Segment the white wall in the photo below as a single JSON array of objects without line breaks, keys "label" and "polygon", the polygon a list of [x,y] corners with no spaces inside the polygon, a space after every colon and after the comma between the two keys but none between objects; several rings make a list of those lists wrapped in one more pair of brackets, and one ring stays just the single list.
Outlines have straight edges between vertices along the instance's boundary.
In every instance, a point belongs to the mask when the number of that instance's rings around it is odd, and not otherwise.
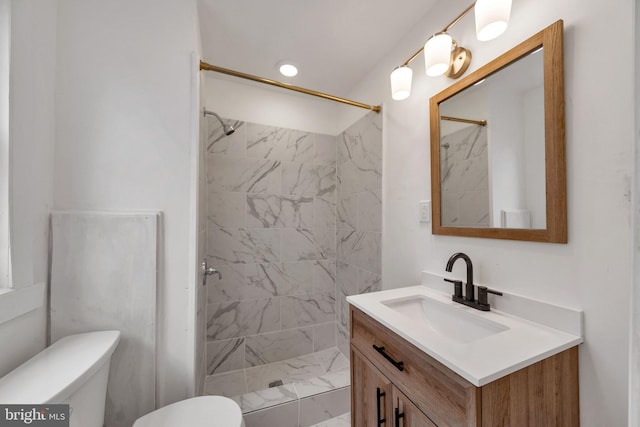
[{"label": "white wall", "polygon": [[48,266],[48,239],[49,215],[53,201],[53,159],[55,120],[54,109],[54,85],[56,38],[56,7],[54,2],[39,0],[13,0],[12,5],[11,105],[10,148],[11,154],[11,227],[12,277],[14,287],[22,287],[46,281]]},{"label": "white wall", "polygon": [[640,11],[636,1],[634,13],[635,25],[634,29],[635,65],[634,73],[635,79],[634,94],[635,120],[634,129],[635,133],[634,158],[633,204],[633,288],[631,301],[632,311],[630,337],[631,341],[630,372],[629,402],[637,402],[629,406],[629,427],[640,427],[640,405],[636,404],[640,401],[640,166],[640,55],[637,54],[640,50]]},{"label": "white wall", "polygon": [[190,278],[194,274],[189,245],[195,241],[190,221],[194,220],[192,191],[196,189],[192,182],[194,123],[192,119],[192,52],[199,50],[195,0],[140,0],[133,2],[125,0],[60,0],[58,11],[58,37],[56,82],[55,208],[73,210],[141,211],[158,210],[164,212],[164,244],[160,256],[165,262],[159,273],[158,304],[158,404],[163,405],[186,397],[193,388],[194,354],[188,332],[193,333],[193,309],[187,307],[193,300]]},{"label": "white wall", "polygon": [[521,97],[508,91],[492,91],[488,99],[490,178],[490,183],[492,198],[492,225],[500,226],[501,211],[524,209],[524,203],[525,189],[523,161],[524,153],[524,135],[522,129],[524,112]]},{"label": "white wall", "polygon": [[535,88],[523,94],[525,114],[524,129],[524,162],[523,166],[525,186],[524,194],[526,199],[524,208],[531,212],[531,228],[537,229],[546,227],[546,195],[545,172],[544,168],[538,165],[544,165],[545,159],[545,148],[543,142],[545,137],[544,120],[544,92],[539,88]]},{"label": "white wall", "polygon": [[[10,71],[10,44],[11,38],[10,15],[11,0],[0,0],[0,242],[9,242],[9,182],[8,178],[9,164],[9,101],[10,85],[9,81]],[[10,287],[9,278],[10,266],[9,245],[0,244],[0,288]]]},{"label": "white wall", "polygon": [[206,108],[219,114],[221,117],[255,123],[330,135],[337,135],[345,130],[347,126],[341,127],[339,116],[349,109],[356,109],[366,114],[367,110],[347,106],[319,98],[236,78],[229,77],[212,72],[204,72],[206,80]]},{"label": "white wall", "polygon": [[[49,213],[53,202],[54,101],[53,85],[55,62],[56,20],[56,2],[40,0],[12,0],[11,9],[10,130],[10,215],[11,227],[12,287],[21,288],[47,281],[48,258]],[[46,340],[46,311],[45,306],[0,325],[0,342],[4,343],[0,358],[0,376],[12,369],[44,348]]]},{"label": "white wall", "polygon": [[[631,237],[630,188],[632,164],[633,114],[633,44],[633,1],[607,3],[594,0],[522,0],[513,2],[511,26],[502,37],[490,42],[476,42],[472,15],[465,18],[450,31],[458,42],[473,51],[472,71],[560,18],[565,20],[565,61],[569,244],[561,245],[466,238],[431,235],[431,226],[418,224],[417,201],[430,198],[428,98],[452,83],[448,78],[426,78],[422,57],[414,62],[414,84],[411,98],[401,102],[391,101],[389,94],[389,72],[423,44],[428,36],[440,29],[468,5],[466,0],[441,0],[436,10],[426,17],[350,94],[350,98],[384,102],[383,237],[383,287],[390,288],[418,283],[420,270],[443,272],[448,256],[457,251],[466,252],[473,259],[478,282],[526,296],[584,310],[586,341],[580,348],[580,379],[581,421],[584,426],[623,426],[627,424],[629,356],[629,302],[631,286]],[[350,112],[340,119],[348,124],[357,112]],[[616,63],[615,73],[602,72]]]}]

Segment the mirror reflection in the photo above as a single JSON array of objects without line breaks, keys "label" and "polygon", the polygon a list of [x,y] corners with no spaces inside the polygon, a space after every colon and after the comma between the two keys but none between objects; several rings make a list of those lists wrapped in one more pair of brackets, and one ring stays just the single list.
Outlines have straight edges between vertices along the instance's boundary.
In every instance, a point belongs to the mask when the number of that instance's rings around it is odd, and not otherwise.
[{"label": "mirror reflection", "polygon": [[439,104],[440,138],[441,223],[446,227],[546,229],[544,90],[543,52],[541,48],[515,62],[449,98]]},{"label": "mirror reflection", "polygon": [[563,22],[559,20],[430,98],[432,229],[433,235],[445,235],[561,243],[567,243],[567,232],[563,41]]}]

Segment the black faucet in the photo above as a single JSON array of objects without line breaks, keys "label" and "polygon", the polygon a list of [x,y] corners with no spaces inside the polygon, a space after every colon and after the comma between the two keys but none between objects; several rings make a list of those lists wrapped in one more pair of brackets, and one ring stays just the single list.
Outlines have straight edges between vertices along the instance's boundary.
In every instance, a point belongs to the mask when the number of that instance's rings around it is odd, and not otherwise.
[{"label": "black faucet", "polygon": [[465,294],[464,299],[467,301],[475,301],[475,288],[473,282],[473,267],[472,262],[469,256],[463,253],[454,253],[449,259],[446,265],[445,271],[451,272],[454,264],[458,259],[462,258],[466,262],[467,272],[467,280],[465,288]]},{"label": "black faucet", "polygon": [[456,253],[450,257],[445,268],[447,272],[451,272],[455,261],[461,258],[466,262],[467,270],[467,281],[465,287],[465,294],[463,299],[462,292],[462,282],[457,280],[444,279],[444,280],[455,284],[455,290],[451,300],[482,311],[490,311],[490,306],[488,302],[488,293],[499,295],[502,295],[502,293],[488,288],[484,286],[479,286],[478,300],[475,299],[475,286],[473,282],[473,267],[472,262],[468,255],[461,253]]}]

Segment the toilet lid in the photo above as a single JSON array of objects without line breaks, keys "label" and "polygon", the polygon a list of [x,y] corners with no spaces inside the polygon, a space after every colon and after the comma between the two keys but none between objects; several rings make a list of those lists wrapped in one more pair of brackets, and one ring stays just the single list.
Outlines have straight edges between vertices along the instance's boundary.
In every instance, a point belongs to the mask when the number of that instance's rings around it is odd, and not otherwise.
[{"label": "toilet lid", "polygon": [[202,396],[184,400],[169,405],[152,412],[140,418],[134,423],[133,427],[242,427],[242,413],[240,408],[235,401],[225,397],[219,396]]}]

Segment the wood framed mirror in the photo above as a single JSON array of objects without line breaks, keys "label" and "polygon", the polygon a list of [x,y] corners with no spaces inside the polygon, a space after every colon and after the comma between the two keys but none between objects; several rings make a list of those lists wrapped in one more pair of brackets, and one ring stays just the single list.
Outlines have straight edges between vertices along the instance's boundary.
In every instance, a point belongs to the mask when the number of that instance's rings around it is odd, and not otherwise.
[{"label": "wood framed mirror", "polygon": [[565,132],[563,45],[563,21],[559,20],[430,99],[431,167],[433,234],[559,243],[567,243]]}]

